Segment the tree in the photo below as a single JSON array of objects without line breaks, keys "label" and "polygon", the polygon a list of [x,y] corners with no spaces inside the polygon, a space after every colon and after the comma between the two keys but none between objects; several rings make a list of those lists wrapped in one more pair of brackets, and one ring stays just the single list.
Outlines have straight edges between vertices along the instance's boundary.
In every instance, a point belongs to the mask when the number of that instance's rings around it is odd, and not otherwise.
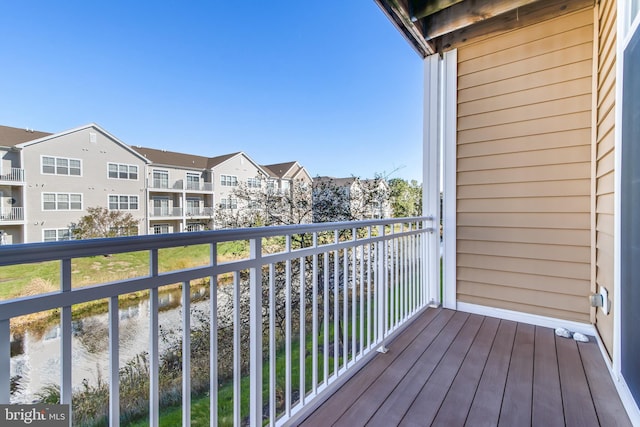
[{"label": "tree", "polygon": [[232,192],[231,198],[234,202],[230,204],[235,207],[231,209],[217,209],[216,214],[216,224],[222,228],[230,228],[260,226],[299,224],[312,222],[312,200],[310,184],[303,180],[294,180],[288,190],[280,190],[274,187],[250,187],[242,182]]},{"label": "tree", "polygon": [[78,239],[102,238],[133,235],[138,235],[138,222],[134,218],[131,213],[115,210],[109,210],[104,207],[87,207],[87,215],[81,217],[78,223],[73,223],[70,227],[73,231],[74,237]]},{"label": "tree", "polygon": [[356,221],[360,220],[385,217],[386,209],[388,202],[388,187],[383,179],[379,177],[372,179],[360,179],[356,177],[345,178],[318,177],[314,180],[313,207],[314,222]]},{"label": "tree", "polygon": [[393,178],[388,181],[390,192],[391,205],[394,217],[398,218],[418,216],[421,214],[422,206],[422,187],[416,180],[412,180],[409,182],[400,178]]}]

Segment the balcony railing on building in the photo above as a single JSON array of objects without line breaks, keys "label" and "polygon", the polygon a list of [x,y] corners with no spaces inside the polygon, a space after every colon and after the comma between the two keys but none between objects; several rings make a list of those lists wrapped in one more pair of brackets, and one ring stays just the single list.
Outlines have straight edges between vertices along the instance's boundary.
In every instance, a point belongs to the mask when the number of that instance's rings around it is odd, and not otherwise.
[{"label": "balcony railing on building", "polygon": [[0,222],[20,221],[24,221],[24,207],[12,207],[10,208],[0,208]]},{"label": "balcony railing on building", "polygon": [[21,183],[25,183],[25,173],[24,169],[18,168],[10,168],[9,172],[4,173],[0,173],[0,182]]},{"label": "balcony railing on building", "polygon": [[170,190],[180,190],[184,189],[184,184],[183,180],[170,181],[166,180],[158,179],[151,179],[149,182],[149,189]]},{"label": "balcony railing on building", "polygon": [[155,207],[150,209],[150,215],[152,218],[163,217],[181,217],[183,212],[183,208],[179,207],[175,207],[171,208],[167,207]]},{"label": "balcony railing on building", "polygon": [[[134,292],[148,292],[150,338],[148,352],[148,420],[151,427],[160,424],[161,374],[166,358],[161,353],[161,337],[159,288],[179,284],[181,291],[181,349],[172,369],[188,375],[181,375],[182,425],[191,425],[192,382],[208,383],[211,424],[282,425],[325,394],[330,393],[426,307],[437,286],[427,281],[434,235],[429,217],[198,232],[165,235],[19,245],[9,250],[0,247],[0,266],[55,261],[59,263],[61,291],[0,302],[0,404],[10,403],[10,322],[17,317],[46,310],[58,310],[60,314],[60,401],[69,404],[74,394],[83,390],[73,390],[72,306],[106,298],[109,302],[108,312],[109,372],[108,377],[109,401],[107,417],[112,425],[118,425],[121,418],[120,381],[124,371],[119,349],[120,330],[119,297]],[[88,287],[74,287],[73,259],[109,255],[113,256],[145,250],[149,254],[148,273],[141,277],[121,279]],[[193,348],[192,324],[192,286],[196,283],[207,283],[209,303],[205,321],[210,327],[206,345]],[[169,248],[182,248],[204,244],[210,260],[203,265],[172,271],[161,271],[162,258]],[[218,250],[226,242],[245,242],[249,249],[245,258],[225,262],[219,261]],[[205,351],[208,368],[191,366],[197,353]]]},{"label": "balcony railing on building", "polygon": [[191,217],[209,217],[213,216],[214,212],[214,208],[212,207],[187,207],[185,210],[185,215]]},{"label": "balcony railing on building", "polygon": [[186,190],[191,191],[205,192],[209,192],[213,191],[213,184],[210,182],[201,182],[187,181],[186,184]]}]

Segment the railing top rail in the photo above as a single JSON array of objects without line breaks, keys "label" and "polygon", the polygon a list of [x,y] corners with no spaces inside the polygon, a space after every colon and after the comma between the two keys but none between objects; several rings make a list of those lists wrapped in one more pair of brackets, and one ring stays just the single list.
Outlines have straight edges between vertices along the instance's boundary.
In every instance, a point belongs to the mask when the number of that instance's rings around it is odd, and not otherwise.
[{"label": "railing top rail", "polygon": [[330,231],[356,229],[370,227],[431,221],[431,217],[412,217],[408,218],[399,218],[357,221],[262,227],[179,233],[95,239],[41,243],[33,243],[9,245],[0,247],[0,266],[31,263],[102,255],[106,253],[110,254],[123,253],[202,244],[209,244],[232,241]]}]

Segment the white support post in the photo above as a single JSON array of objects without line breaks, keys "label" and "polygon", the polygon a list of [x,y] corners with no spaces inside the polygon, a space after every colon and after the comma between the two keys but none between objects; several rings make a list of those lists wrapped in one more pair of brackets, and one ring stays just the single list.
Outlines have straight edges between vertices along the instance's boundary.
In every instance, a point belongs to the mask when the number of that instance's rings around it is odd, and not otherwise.
[{"label": "white support post", "polygon": [[440,217],[440,153],[442,105],[441,98],[442,69],[439,55],[431,55],[424,60],[424,120],[423,169],[424,173],[423,182],[423,215],[432,218],[433,231],[427,238],[428,242],[425,246],[427,265],[427,278],[428,300],[431,305],[437,305],[441,303],[439,270],[440,264],[440,235],[439,231]]},{"label": "white support post", "polygon": [[457,50],[452,50],[444,54],[444,94],[443,99],[444,118],[443,122],[444,130],[443,152],[444,156],[443,191],[443,232],[444,240],[443,273],[443,306],[455,310],[457,306],[456,286],[457,282],[456,269],[456,259],[457,225],[456,221],[457,201],[457,186],[456,182],[457,170]]},{"label": "white support post", "polygon": [[[386,306],[386,301],[385,297],[387,281],[385,277],[386,272],[385,267],[386,260],[385,257],[385,241],[379,241],[376,246],[377,253],[376,258],[377,269],[376,270],[376,282],[377,286],[376,293],[377,317],[378,323],[378,337],[377,337],[381,344],[377,351],[385,354],[388,350],[385,345],[386,330],[385,328],[388,322],[388,318]],[[383,236],[385,232],[384,226],[378,226],[378,236]]]},{"label": "white support post", "polygon": [[[210,370],[210,427],[218,427],[218,312],[217,275],[213,274],[210,278]],[[217,243],[210,244],[210,257],[212,268],[214,272],[217,265]]]},{"label": "white support post", "polygon": [[186,281],[182,283],[182,361],[182,422],[183,426],[189,426],[191,423],[191,340],[190,334],[191,330],[191,321],[190,317],[191,305],[190,282]]},{"label": "white support post", "polygon": [[260,261],[262,257],[262,241],[259,236],[250,240],[250,258],[257,261],[254,267],[250,268],[250,411],[250,425],[254,427],[258,427],[262,426],[262,408],[263,404],[262,399],[262,270]]}]

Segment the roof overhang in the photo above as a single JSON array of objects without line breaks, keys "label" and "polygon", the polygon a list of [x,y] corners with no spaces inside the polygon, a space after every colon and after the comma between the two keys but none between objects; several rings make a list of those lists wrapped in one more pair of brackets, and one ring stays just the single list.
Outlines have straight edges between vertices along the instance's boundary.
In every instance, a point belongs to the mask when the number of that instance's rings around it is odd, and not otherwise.
[{"label": "roof overhang", "polygon": [[470,41],[540,22],[594,5],[594,0],[375,0],[388,17],[422,57],[456,48]]}]

